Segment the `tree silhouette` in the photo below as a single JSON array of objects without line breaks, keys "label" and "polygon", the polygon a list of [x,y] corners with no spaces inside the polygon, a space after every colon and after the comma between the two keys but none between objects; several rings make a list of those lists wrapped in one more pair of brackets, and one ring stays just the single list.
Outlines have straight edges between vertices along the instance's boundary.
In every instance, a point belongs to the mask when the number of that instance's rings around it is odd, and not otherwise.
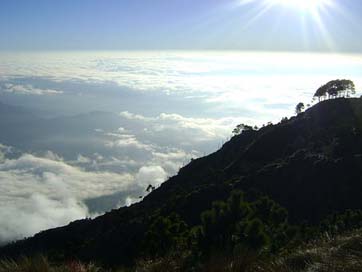
[{"label": "tree silhouette", "polygon": [[250,248],[254,250],[257,250],[268,244],[270,239],[265,231],[265,226],[260,219],[256,218],[246,222],[244,229],[244,243]]},{"label": "tree silhouette", "polygon": [[244,124],[240,124],[236,126],[232,132],[234,135],[238,135],[244,131],[249,131],[256,130],[259,128],[256,126],[252,127],[252,126]]},{"label": "tree silhouette", "polygon": [[227,201],[217,201],[212,204],[212,209],[205,211],[201,214],[201,224],[198,235],[198,241],[201,251],[208,254],[215,250],[217,251],[232,252],[237,248],[244,247],[248,248],[254,251],[267,250],[272,250],[280,248],[288,242],[287,232],[290,227],[288,220],[288,213],[286,209],[282,207],[267,196],[259,196],[252,201],[250,197],[240,191],[233,191]]},{"label": "tree silhouette", "polygon": [[317,90],[314,95],[314,97],[317,97],[319,102],[325,98],[327,94],[327,84],[324,85],[317,89]]},{"label": "tree silhouette", "polygon": [[340,84],[339,91],[341,94],[342,92],[344,96],[349,97],[350,95],[354,95],[356,93],[355,90],[355,85],[353,81],[344,79],[342,80],[340,80]]},{"label": "tree silhouette", "polygon": [[147,192],[151,192],[155,190],[157,188],[151,184],[150,183],[146,189]]},{"label": "tree silhouette", "polygon": [[187,247],[187,242],[189,239],[189,229],[187,225],[181,218],[178,214],[173,213],[167,217],[159,216],[154,219],[145,235],[143,243],[144,250],[147,255],[155,257],[158,256],[163,256],[173,250],[182,249]]},{"label": "tree silhouette", "polygon": [[295,110],[296,114],[300,114],[304,109],[305,107],[304,103],[301,102],[297,104]]},{"label": "tree silhouette", "polygon": [[343,80],[336,79],[338,80],[333,80],[318,88],[314,95],[314,97],[318,98],[318,102],[324,99],[328,96],[328,98],[343,97],[351,97],[349,96],[355,94],[355,85],[352,80],[341,79]]}]

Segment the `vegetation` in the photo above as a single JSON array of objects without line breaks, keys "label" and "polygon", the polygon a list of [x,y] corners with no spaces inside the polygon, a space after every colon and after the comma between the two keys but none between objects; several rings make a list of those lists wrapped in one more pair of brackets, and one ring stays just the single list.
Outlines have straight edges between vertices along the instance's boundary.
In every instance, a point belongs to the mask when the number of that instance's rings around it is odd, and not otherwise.
[{"label": "vegetation", "polygon": [[255,126],[254,127],[249,125],[244,124],[240,124],[236,126],[232,132],[234,135],[238,135],[244,131],[251,131],[259,129]]},{"label": "vegetation", "polygon": [[29,258],[23,257],[16,261],[12,260],[6,260],[0,261],[0,272],[100,272],[104,270],[92,264],[83,264],[77,261],[70,261],[65,264],[58,265],[50,263],[48,259],[43,256],[36,256],[38,257]]},{"label": "vegetation", "polygon": [[305,108],[305,107],[304,103],[301,102],[297,104],[295,110],[296,114],[300,114]]},{"label": "vegetation", "polygon": [[[313,101],[316,97],[319,102],[326,99],[334,98],[341,97],[339,98],[345,97],[349,98],[356,93],[355,86],[354,82],[350,80],[344,79],[339,79],[335,80],[332,80],[318,88],[313,97]],[[240,124],[235,127],[233,131],[232,130],[233,135],[240,135],[243,131],[247,131],[258,130],[256,126],[255,127],[248,125],[244,124]],[[303,102],[299,102],[295,108],[295,112],[297,115],[304,111],[305,107],[309,108],[310,104],[305,105]],[[288,120],[283,117],[282,122]],[[269,122],[267,125],[269,126],[273,124]],[[262,126],[265,127],[265,125]]]},{"label": "vegetation", "polygon": [[246,248],[249,250],[260,253],[266,251],[270,251],[279,248],[286,243],[287,237],[290,232],[290,227],[287,222],[287,211],[272,200],[265,196],[253,202],[249,202],[244,199],[244,194],[239,191],[234,191],[226,202],[214,202],[212,209],[202,213],[202,224],[199,235],[200,247],[201,251],[208,254],[221,250],[226,253],[231,253],[241,248]]},{"label": "vegetation", "polygon": [[355,94],[355,84],[350,80],[343,79],[341,80],[333,80],[320,87],[316,92],[314,96],[316,98],[318,98],[318,101],[324,100],[327,96],[328,98],[343,97],[350,97],[351,94]]},{"label": "vegetation", "polygon": [[176,251],[180,251],[184,250],[188,248],[188,243],[191,238],[190,235],[190,231],[187,225],[177,214],[174,213],[169,216],[165,217],[161,216],[154,218],[151,224],[149,229],[146,234],[143,243],[143,249],[146,256],[151,257],[159,257],[167,255],[168,252]]},{"label": "vegetation", "polygon": [[[292,239],[283,246],[283,250],[276,252],[265,251],[267,244],[273,243],[275,237],[271,240],[266,239],[267,234],[264,226],[264,234],[260,235],[263,222],[259,220],[249,219],[251,228],[243,233],[249,235],[247,241],[241,241],[245,246],[236,246],[232,252],[226,252],[225,247],[229,228],[224,227],[211,242],[221,243],[222,247],[215,250],[206,258],[195,258],[195,251],[188,251],[185,247],[175,248],[162,256],[151,258],[142,258],[136,261],[133,267],[125,268],[103,268],[94,264],[85,264],[78,261],[70,261],[61,264],[53,262],[42,256],[31,258],[23,257],[17,260],[6,260],[0,261],[0,272],[10,271],[21,272],[157,272],[166,271],[175,272],[190,271],[211,272],[215,271],[224,272],[303,272],[309,271],[324,272],[339,272],[362,271],[362,229],[356,228],[362,225],[362,211],[358,210],[354,211],[350,210],[342,214],[336,214],[323,221],[319,228],[314,229],[314,236],[310,236],[308,240],[297,243],[291,243]],[[254,204],[243,201],[243,193],[235,192],[230,197],[227,203],[215,203],[214,207],[202,217],[210,217],[206,214],[218,211],[220,206],[230,209],[235,209],[232,213],[229,209],[229,215],[236,212],[237,217],[244,218],[251,214],[253,208],[246,206]],[[285,211],[278,205],[270,199],[264,197],[253,203],[265,207],[270,205],[281,212],[268,212],[272,217],[276,216],[276,222],[285,222]],[[324,227],[326,222],[332,228],[332,232],[325,232]],[[301,227],[291,235],[295,238],[300,236]],[[335,226],[345,226],[335,233]],[[181,233],[177,231],[174,236],[179,237]],[[242,211],[241,217],[237,210]],[[259,245],[259,251],[254,245]],[[161,222],[157,218],[154,222]],[[204,225],[201,227],[205,232]],[[226,234],[221,238],[222,233]],[[170,222],[165,225],[173,224]],[[239,207],[238,203],[242,203]]]}]

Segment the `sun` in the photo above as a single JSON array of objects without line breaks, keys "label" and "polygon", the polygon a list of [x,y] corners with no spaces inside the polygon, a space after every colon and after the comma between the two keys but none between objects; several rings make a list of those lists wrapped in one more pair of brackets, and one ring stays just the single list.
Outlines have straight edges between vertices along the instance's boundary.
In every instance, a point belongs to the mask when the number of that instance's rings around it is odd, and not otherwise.
[{"label": "sun", "polygon": [[317,11],[322,8],[327,6],[330,5],[330,0],[269,0],[270,3],[274,5],[279,5],[287,7],[289,7],[297,9],[301,11]]},{"label": "sun", "polygon": [[315,33],[317,31],[327,47],[331,50],[335,50],[336,48],[335,43],[331,36],[328,26],[325,22],[327,16],[331,17],[336,10],[342,10],[336,0],[235,0],[239,6],[252,5],[253,3],[255,7],[252,12],[253,14],[248,21],[244,22],[244,29],[248,28],[249,26],[262,17],[267,16],[268,12],[276,18],[271,24],[270,27],[274,32],[279,27],[281,27],[281,22],[286,18],[285,22],[294,24],[296,31],[299,31],[300,35],[303,40],[303,45],[307,49],[312,40]]}]

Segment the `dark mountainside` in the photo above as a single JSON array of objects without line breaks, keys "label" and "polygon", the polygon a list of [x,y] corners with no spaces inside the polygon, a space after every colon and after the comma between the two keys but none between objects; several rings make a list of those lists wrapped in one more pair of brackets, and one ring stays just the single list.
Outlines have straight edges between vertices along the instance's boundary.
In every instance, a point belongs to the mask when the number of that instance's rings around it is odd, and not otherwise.
[{"label": "dark mountainside", "polygon": [[93,220],[80,220],[63,227],[42,232],[31,238],[13,243],[0,249],[0,257],[12,257],[42,253],[59,260],[70,258],[78,258],[84,261],[98,261],[108,265],[129,264],[141,255],[145,235],[156,216],[168,216],[174,212],[190,227],[202,224],[200,216],[204,211],[210,209],[214,201],[225,201],[237,189],[245,192],[252,198],[256,195],[266,195],[288,210],[290,223],[316,225],[327,216],[336,212],[343,212],[348,209],[362,209],[362,99],[352,98],[339,98],[321,102],[297,116],[275,125],[269,125],[258,130],[249,130],[235,136],[218,151],[208,156],[194,160],[179,171],[178,175],[171,178],[147,196],[142,202],[110,212]]}]

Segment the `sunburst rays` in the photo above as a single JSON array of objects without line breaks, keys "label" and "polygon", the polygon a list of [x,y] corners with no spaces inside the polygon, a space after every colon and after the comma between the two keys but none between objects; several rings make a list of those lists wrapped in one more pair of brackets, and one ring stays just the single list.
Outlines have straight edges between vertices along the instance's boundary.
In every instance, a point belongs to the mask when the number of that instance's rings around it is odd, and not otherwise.
[{"label": "sunburst rays", "polygon": [[[334,42],[324,19],[334,11],[338,11],[339,8],[335,0],[237,0],[239,5],[244,6],[251,4],[254,4],[256,8],[253,13],[253,16],[244,24],[243,28],[247,28],[249,27],[263,16],[265,16],[271,10],[280,7],[280,11],[278,15],[279,16],[276,21],[279,21],[281,17],[285,15],[286,9],[288,9],[296,14],[298,18],[295,19],[299,21],[300,32],[303,42],[303,46],[308,50],[313,38],[313,29],[309,29],[311,25],[316,29],[325,46],[332,51],[337,50],[335,42]],[[275,28],[278,26],[269,26]]]}]

